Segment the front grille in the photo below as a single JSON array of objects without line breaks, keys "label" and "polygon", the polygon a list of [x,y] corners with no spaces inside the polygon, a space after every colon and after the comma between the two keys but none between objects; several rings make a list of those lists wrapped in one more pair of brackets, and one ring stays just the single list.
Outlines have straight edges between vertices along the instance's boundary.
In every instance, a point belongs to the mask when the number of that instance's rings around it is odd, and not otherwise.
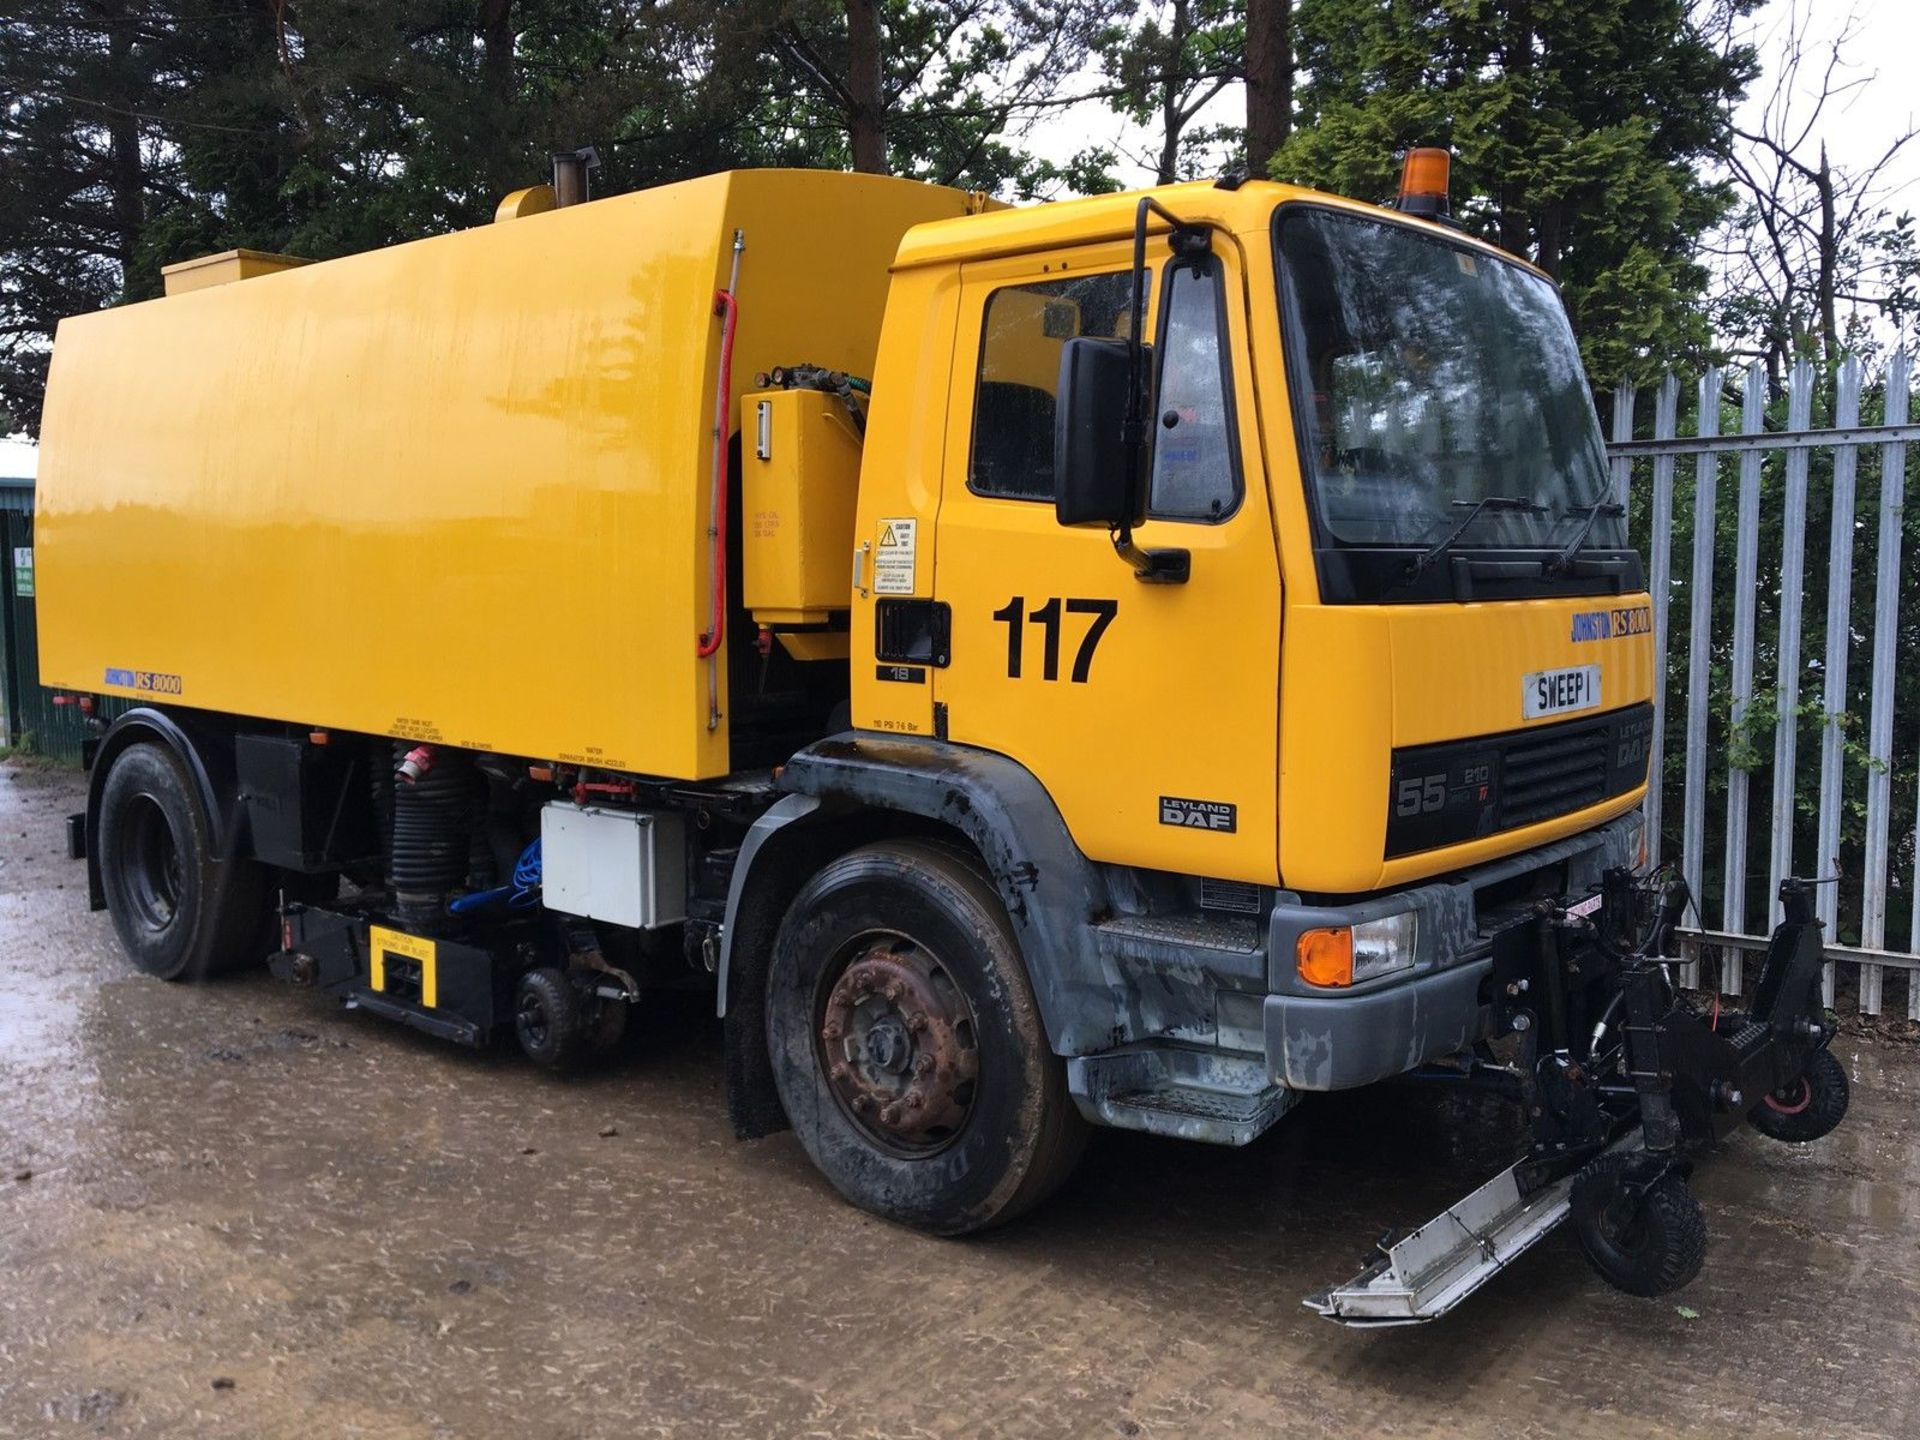
[{"label": "front grille", "polygon": [[1263,908],[1258,887],[1249,883],[1202,877],[1200,884],[1200,904],[1203,909],[1224,911],[1246,914],[1260,914]]},{"label": "front grille", "polygon": [[1591,805],[1606,798],[1611,727],[1593,726],[1582,733],[1565,736],[1535,736],[1509,742],[1501,763],[1500,814],[1503,828],[1513,828]]},{"label": "front grille", "polygon": [[1506,831],[1570,813],[1637,788],[1646,778],[1652,718],[1652,706],[1644,704],[1600,715],[1510,733],[1394,750],[1389,794],[1386,854],[1389,859]]}]

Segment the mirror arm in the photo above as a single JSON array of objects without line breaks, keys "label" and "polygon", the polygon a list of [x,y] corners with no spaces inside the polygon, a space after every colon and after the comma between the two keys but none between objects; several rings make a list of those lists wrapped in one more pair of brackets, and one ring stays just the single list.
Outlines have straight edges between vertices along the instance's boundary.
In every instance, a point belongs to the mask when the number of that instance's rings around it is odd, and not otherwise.
[{"label": "mirror arm", "polygon": [[1128,527],[1115,527],[1111,533],[1115,551],[1134,571],[1135,578],[1143,583],[1162,584],[1184,584],[1191,577],[1191,554],[1187,548],[1165,548],[1143,549],[1133,544]]},{"label": "mirror arm", "polygon": [[[1196,225],[1185,222],[1149,195],[1143,195],[1137,204],[1134,224],[1131,312],[1128,342],[1128,397],[1122,437],[1129,491],[1124,513],[1130,517],[1143,511],[1137,491],[1143,480],[1143,463],[1149,427],[1144,334],[1146,319],[1146,240],[1149,213],[1158,215],[1170,225],[1169,248],[1180,254],[1209,253],[1212,243],[1206,222]],[[1143,550],[1132,542],[1132,525],[1129,517],[1112,528],[1111,535],[1115,550],[1143,583],[1184,584],[1192,571],[1190,551],[1181,548]]]}]

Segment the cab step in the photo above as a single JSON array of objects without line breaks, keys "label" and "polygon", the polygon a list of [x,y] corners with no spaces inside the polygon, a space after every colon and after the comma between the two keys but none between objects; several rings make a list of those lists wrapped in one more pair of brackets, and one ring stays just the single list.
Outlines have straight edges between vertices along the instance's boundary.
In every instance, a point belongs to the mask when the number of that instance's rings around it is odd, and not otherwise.
[{"label": "cab step", "polygon": [[1068,1059],[1068,1087],[1085,1114],[1096,1123],[1171,1137],[1232,1146],[1245,1145],[1276,1123],[1300,1099],[1299,1093],[1272,1082],[1261,1058],[1166,1046],[1154,1046]]}]

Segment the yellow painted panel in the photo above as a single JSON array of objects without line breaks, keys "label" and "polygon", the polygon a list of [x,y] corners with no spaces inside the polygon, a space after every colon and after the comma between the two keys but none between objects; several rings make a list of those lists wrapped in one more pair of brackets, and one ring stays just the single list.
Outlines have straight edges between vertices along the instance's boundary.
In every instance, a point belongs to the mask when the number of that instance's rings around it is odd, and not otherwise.
[{"label": "yellow painted panel", "polygon": [[1563,713],[1528,722],[1522,712],[1523,678],[1534,671],[1600,665],[1602,705],[1582,716],[1648,702],[1652,693],[1652,646],[1646,632],[1575,643],[1573,616],[1587,612],[1644,611],[1650,600],[1644,594],[1475,604],[1328,606],[1298,600],[1289,606],[1282,678],[1280,871],[1287,886],[1313,892],[1356,893],[1440,874],[1572,834],[1635,806],[1641,791],[1535,826],[1385,862],[1392,749],[1556,723],[1576,716]]},{"label": "yellow painted panel", "polygon": [[[1393,733],[1395,745],[1411,745],[1463,735],[1502,733],[1574,718],[1566,713],[1529,721],[1522,711],[1523,676],[1533,672],[1580,666],[1600,667],[1600,710],[1612,710],[1652,700],[1651,598],[1644,593],[1628,596],[1601,596],[1459,605],[1409,605],[1386,607],[1394,678]],[[1575,616],[1608,615],[1607,638],[1575,640]]]},{"label": "yellow painted panel", "polygon": [[162,266],[165,293],[170,296],[245,279],[256,278],[313,263],[305,258],[241,248]]},{"label": "yellow painted panel", "polygon": [[[1133,191],[996,211],[921,225],[902,243],[897,264],[901,267],[969,263],[1130,236],[1141,192]],[[1287,200],[1309,199],[1318,204],[1376,215],[1444,235],[1449,243],[1477,248],[1535,269],[1528,261],[1506,254],[1451,227],[1410,217],[1361,201],[1263,180],[1253,180],[1227,191],[1206,180],[1154,188],[1154,198],[1186,221],[1209,221],[1227,232],[1248,237],[1266,233],[1276,206]],[[1165,222],[1156,217],[1150,221],[1151,234],[1164,234]]]},{"label": "yellow painted panel", "polygon": [[794,659],[806,662],[833,661],[846,662],[850,655],[849,634],[845,631],[776,631],[776,637],[781,645]]},{"label": "yellow painted panel", "polygon": [[759,171],[709,177],[64,321],[56,342],[45,415],[38,503],[42,680],[61,688],[138,697],[157,684],[181,705],[685,778],[729,771],[727,726],[708,731],[704,667],[693,652],[709,603],[707,500],[719,327],[712,296],[726,282],[735,230],[744,235],[730,413],[757,371],[802,361],[872,375],[891,256],[910,225],[967,208],[962,193],[898,180],[823,172]]},{"label": "yellow painted panel", "polygon": [[859,578],[853,590],[850,639],[852,724],[858,728],[901,734],[932,734],[932,686],[881,680],[875,662],[875,570],[880,545],[893,521],[912,519],[921,538],[910,594],[931,598],[934,581],[933,548],[950,397],[951,361],[960,302],[959,270],[955,267],[896,272],[881,340],[877,374],[887,378],[876,389],[869,415],[849,574]]}]

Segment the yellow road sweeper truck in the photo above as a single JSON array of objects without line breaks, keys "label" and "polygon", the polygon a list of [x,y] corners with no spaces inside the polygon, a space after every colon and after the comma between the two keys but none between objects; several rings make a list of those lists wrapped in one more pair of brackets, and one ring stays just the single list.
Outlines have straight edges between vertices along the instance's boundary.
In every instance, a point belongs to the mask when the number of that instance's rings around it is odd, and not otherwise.
[{"label": "yellow road sweeper truck", "polygon": [[69,837],[133,962],[169,980],[250,961],[353,1006],[468,1045],[506,1037],[554,1067],[612,1045],[651,988],[709,984],[723,1016],[731,1112],[745,1136],[789,1125],[844,1195],[879,1215],[949,1235],[1011,1219],[1062,1183],[1091,1123],[1243,1145],[1312,1094],[1416,1073],[1508,1088],[1534,1116],[1516,1162],[1423,1242],[1311,1303],[1355,1324],[1437,1315],[1570,1212],[1602,1273],[1646,1294],[1685,1283],[1701,1259],[1686,1164],[1743,1117],[1796,1140],[1831,1129],[1846,1098],[1803,973],[1811,921],[1776,938],[1777,981],[1751,1016],[1697,1018],[1657,963],[1680,902],[1642,863],[1653,678],[1650,609],[1569,327],[1551,281],[1447,222],[1443,154],[1414,152],[1399,200],[1383,207],[1237,178],[1013,210],[911,181],[821,172],[737,172],[579,204],[573,180],[511,196],[492,225],[317,264],[241,251],[173,267],[165,298],[64,321],[51,359],[37,515],[42,680],[82,703],[137,701],[91,742],[89,803]]}]

